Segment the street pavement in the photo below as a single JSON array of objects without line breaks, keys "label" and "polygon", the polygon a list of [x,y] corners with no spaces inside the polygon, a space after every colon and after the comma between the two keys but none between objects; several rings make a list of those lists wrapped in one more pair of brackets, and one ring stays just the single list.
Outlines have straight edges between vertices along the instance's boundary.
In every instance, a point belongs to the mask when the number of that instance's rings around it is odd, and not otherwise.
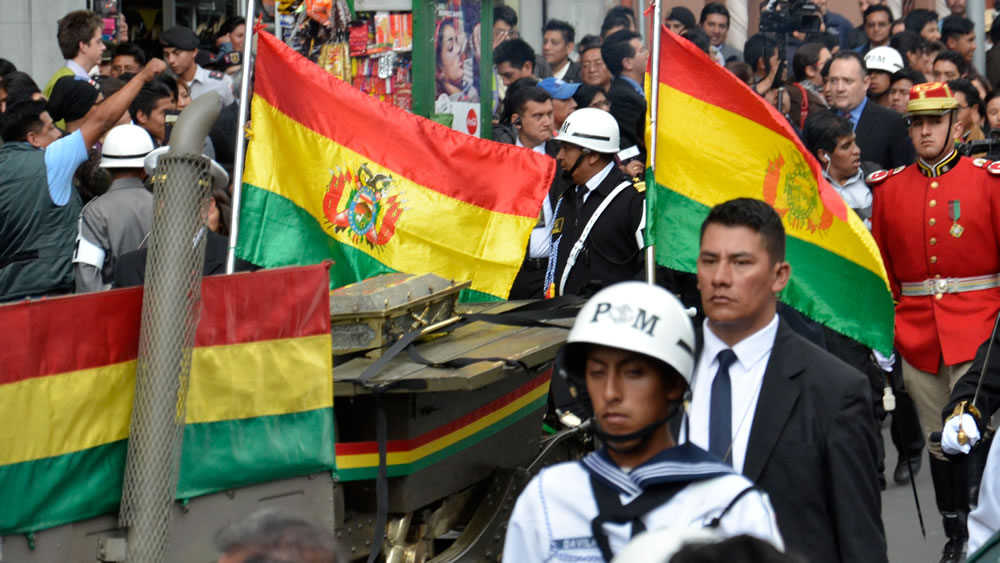
[{"label": "street pavement", "polygon": [[887,488],[882,494],[882,512],[888,547],[889,562],[938,563],[946,540],[935,504],[933,488],[928,467],[926,447],[923,453],[924,457],[922,467],[916,481],[916,487],[927,535],[926,540],[922,537],[911,485],[896,485],[892,478],[897,459],[887,425],[882,434],[886,447],[886,476],[888,481]]}]

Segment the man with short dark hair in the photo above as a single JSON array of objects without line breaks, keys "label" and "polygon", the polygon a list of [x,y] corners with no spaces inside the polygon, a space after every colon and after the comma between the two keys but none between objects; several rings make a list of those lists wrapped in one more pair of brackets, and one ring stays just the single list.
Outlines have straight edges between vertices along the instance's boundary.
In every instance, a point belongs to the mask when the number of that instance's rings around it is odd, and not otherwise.
[{"label": "man with short dark hair", "polygon": [[696,27],[697,25],[694,15],[689,9],[683,6],[675,6],[667,14],[664,18],[664,24],[670,30],[679,35],[683,34],[687,30]]},{"label": "man with short dark hair", "polygon": [[581,79],[582,83],[597,87],[605,93],[610,89],[613,78],[602,58],[601,51],[602,41],[600,37],[590,35],[583,38],[580,43],[579,49],[580,57]]},{"label": "man with short dark hair", "polygon": [[146,63],[146,56],[144,51],[137,45],[133,43],[122,43],[115,48],[112,55],[110,71],[109,75],[115,79],[126,73],[137,74]]},{"label": "man with short dark hair", "polygon": [[[554,158],[559,149],[558,143],[553,140],[553,106],[552,97],[547,90],[522,79],[525,83],[519,82],[511,86],[506,103],[510,103],[513,137],[495,138],[499,141],[527,148]],[[542,297],[545,273],[548,264],[551,236],[554,221],[553,212],[555,199],[559,196],[562,183],[557,174],[544,201],[538,222],[532,231],[522,267],[514,281],[510,294],[510,299],[529,299]]]},{"label": "man with short dark hair", "polygon": [[758,33],[751,36],[745,44],[743,53],[744,61],[753,69],[753,81],[751,85],[757,93],[763,96],[771,90],[775,81],[779,66],[779,52],[777,43],[773,38],[763,33]]},{"label": "man with short dark hair", "polygon": [[893,15],[891,9],[887,6],[883,4],[874,4],[865,9],[863,16],[863,26],[865,35],[867,39],[866,43],[855,50],[860,54],[863,55],[873,48],[888,45],[890,37],[890,27],[893,20]]},{"label": "man with short dark hair", "polygon": [[504,87],[508,87],[511,83],[522,78],[535,77],[535,52],[527,42],[521,39],[511,39],[501,43],[494,49],[493,60]]},{"label": "man with short dark hair", "polygon": [[222,552],[217,563],[236,563],[292,561],[299,563],[342,563],[346,560],[331,532],[302,516],[286,510],[272,507],[259,509],[240,521],[229,525],[217,532],[215,539],[216,547]]},{"label": "man with short dark hair", "polygon": [[520,37],[517,30],[518,18],[517,14],[511,6],[503,5],[496,5],[494,9],[493,40],[493,47],[494,49],[501,43],[509,39],[514,39]]},{"label": "man with short dark hair", "polygon": [[552,76],[566,82],[580,82],[580,73],[579,66],[569,58],[574,49],[575,31],[571,25],[564,21],[552,19],[547,22],[543,31],[543,54],[552,70]]},{"label": "man with short dark hair", "polygon": [[697,269],[698,286],[705,315],[687,422],[688,440],[721,458],[746,476],[771,497],[788,551],[813,563],[856,562],[882,563],[887,560],[876,471],[876,441],[868,380],[854,369],[795,333],[777,313],[777,294],[786,287],[792,271],[785,259],[785,232],[780,216],[764,201],[742,198],[716,205],[702,224]]},{"label": "man with short dark hair", "polygon": [[173,27],[160,34],[160,42],[163,46],[164,57],[174,74],[188,85],[193,100],[208,91],[216,91],[222,99],[223,106],[227,106],[234,102],[235,98],[232,87],[232,79],[223,72],[215,71],[210,71],[197,64],[195,59],[198,53],[199,40],[197,35],[190,29],[185,27]]},{"label": "man with short dark hair", "polygon": [[914,160],[913,148],[906,133],[906,126],[902,117],[888,109],[869,102],[867,95],[870,79],[859,54],[853,51],[841,51],[832,57],[828,80],[832,96],[832,105],[840,115],[846,117],[852,122],[862,154],[862,160],[876,162],[880,167],[891,168],[907,165]]},{"label": "man with short dark hair", "polygon": [[935,11],[920,8],[912,10],[909,14],[907,14],[904,21],[906,29],[915,32],[928,41],[936,41],[941,39],[941,34],[938,25],[938,17]]},{"label": "man with short dark hair", "polygon": [[0,149],[0,302],[71,292],[74,287],[72,260],[82,199],[71,183],[76,168],[88,158],[88,151],[121,117],[144,83],[167,68],[161,60],[154,59],[120,90],[97,107],[76,132],[61,138],[42,102],[27,101],[12,105],[0,117],[0,135],[5,142]]},{"label": "man with short dark hair", "polygon": [[167,142],[166,119],[166,111],[175,109],[175,104],[170,90],[165,83],[159,80],[154,80],[144,86],[129,107],[129,112],[134,123],[147,131],[157,146],[164,146]]},{"label": "man with short dark hair", "polygon": [[[639,126],[646,111],[646,102],[644,92],[645,71],[649,56],[649,52],[638,33],[622,30],[606,38],[601,48],[602,58],[614,79],[606,95],[611,102],[611,114],[618,123],[623,150],[643,145],[644,126]],[[645,154],[640,151],[640,158],[644,160]]]},{"label": "man with short dark hair", "polygon": [[911,68],[903,68],[895,73],[891,78],[889,93],[890,109],[901,115],[906,113],[906,107],[909,97],[909,93],[913,86],[923,83],[927,81],[923,74]]},{"label": "man with short dark hair", "polygon": [[730,22],[730,13],[724,4],[717,2],[709,2],[703,8],[700,14],[699,24],[709,36],[711,45],[717,54],[715,58],[722,65],[731,60],[738,60],[742,58],[742,52],[726,43]]},{"label": "man with short dark hair", "polygon": [[973,22],[968,18],[961,16],[952,15],[943,19],[941,23],[941,39],[949,50],[954,51],[960,54],[968,64],[972,63],[973,54],[976,48],[975,31]]},{"label": "man with short dark hair", "polygon": [[65,76],[76,76],[87,79],[91,70],[99,64],[105,48],[102,38],[103,22],[97,14],[89,10],[78,10],[69,13],[59,20],[57,38],[61,53],[65,60],[65,65],[53,74],[43,91],[46,98],[50,96],[56,81]]},{"label": "man with short dark hair", "polygon": [[934,82],[945,82],[961,78],[967,75],[969,67],[967,62],[962,55],[954,51],[947,50],[938,54],[932,65]]},{"label": "man with short dark hair", "polygon": [[600,439],[600,448],[584,457],[542,469],[520,493],[510,519],[503,548],[504,563],[556,561],[667,561],[669,555],[659,550],[637,560],[625,545],[644,530],[709,528],[721,537],[749,534],[780,550],[784,546],[766,495],[752,487],[751,482],[694,444],[680,444],[670,422],[683,417],[684,401],[694,369],[695,332],[682,304],[664,288],[632,280],[603,289],[581,308],[560,355],[552,385],[563,384],[575,399],[575,409],[592,417],[592,425]]}]

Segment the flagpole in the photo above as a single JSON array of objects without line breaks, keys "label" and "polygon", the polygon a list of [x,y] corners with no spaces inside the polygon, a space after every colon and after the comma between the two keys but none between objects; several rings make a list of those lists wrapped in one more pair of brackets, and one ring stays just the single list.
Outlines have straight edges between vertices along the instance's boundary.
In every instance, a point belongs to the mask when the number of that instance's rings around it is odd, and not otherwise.
[{"label": "flagpole", "polygon": [[239,232],[242,186],[246,139],[245,129],[247,120],[247,107],[249,103],[249,86],[253,77],[254,66],[251,61],[252,43],[256,31],[254,22],[255,12],[255,0],[247,0],[246,33],[243,49],[243,69],[240,88],[237,140],[233,173],[233,188],[232,215],[226,261],[226,274],[233,273],[235,266],[235,251]]},{"label": "flagpole", "polygon": [[[661,40],[661,0],[653,0],[654,7],[653,14],[653,52],[651,70],[651,103],[648,109],[650,118],[648,127],[651,132],[648,150],[648,157],[649,167],[652,173],[647,173],[647,179],[652,178],[653,182],[647,189],[647,197],[650,190],[655,190],[655,168],[657,149],[657,127],[659,83]],[[646,249],[646,281],[651,284],[655,283],[655,246],[651,243]],[[646,227],[648,231],[650,221],[656,221],[655,217],[650,217],[647,210]]]}]

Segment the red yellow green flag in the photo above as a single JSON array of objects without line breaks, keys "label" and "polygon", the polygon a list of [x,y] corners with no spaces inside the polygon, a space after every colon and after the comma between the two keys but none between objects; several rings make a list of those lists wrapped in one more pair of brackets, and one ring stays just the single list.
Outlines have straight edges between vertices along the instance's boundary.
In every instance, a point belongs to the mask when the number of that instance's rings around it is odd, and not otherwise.
[{"label": "red yellow green flag", "polygon": [[765,200],[781,214],[786,231],[787,259],[792,265],[792,279],[779,298],[814,320],[885,353],[891,350],[893,335],[893,302],[880,252],[864,224],[823,177],[818,162],[805,148],[785,118],[749,87],[686,40],[661,27],[658,115],[655,178],[647,171],[647,203],[648,207],[647,242],[655,245],[657,264],[694,273],[699,249],[700,226],[712,206],[734,198],[747,197]]},{"label": "red yellow green flag", "polygon": [[449,279],[472,282],[469,298],[505,299],[524,256],[529,236],[555,172],[555,160],[529,150],[468,136],[374,99],[330,75],[264,31],[258,37],[251,133],[248,147],[237,254],[245,259],[265,267],[316,263],[332,258],[331,287],[339,287],[385,272],[434,273]]},{"label": "red yellow green flag", "polygon": [[[178,493],[178,498],[188,498],[256,483],[334,469],[332,354],[326,266],[322,265],[207,278],[202,284],[202,312],[193,349]],[[31,532],[116,511],[120,500],[135,380],[142,298],[141,287],[0,306],[0,413],[0,534]]]}]

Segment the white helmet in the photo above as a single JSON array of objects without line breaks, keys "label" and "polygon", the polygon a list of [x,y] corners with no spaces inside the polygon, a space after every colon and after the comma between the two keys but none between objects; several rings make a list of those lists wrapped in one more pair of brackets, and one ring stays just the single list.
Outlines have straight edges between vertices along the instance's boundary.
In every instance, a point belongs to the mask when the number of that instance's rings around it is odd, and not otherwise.
[{"label": "white helmet", "polygon": [[660,361],[679,373],[689,386],[693,375],[695,339],[692,323],[685,307],[668,291],[658,286],[638,281],[630,281],[616,284],[603,289],[590,298],[581,309],[567,338],[566,353],[566,372],[563,376],[579,381],[583,379],[584,352],[574,350],[576,344],[596,344],[636,352]]},{"label": "white helmet", "polygon": [[608,112],[594,108],[583,108],[575,111],[566,118],[554,139],[564,143],[570,143],[599,153],[612,154],[618,153],[620,149],[620,134],[618,125],[614,117]]},{"label": "white helmet", "polygon": [[100,164],[100,168],[142,168],[145,156],[153,150],[153,140],[147,131],[141,127],[133,124],[124,124],[112,128],[106,136],[102,149],[102,158]]},{"label": "white helmet", "polygon": [[[214,160],[202,155],[210,162],[210,172],[213,182],[213,189],[227,189],[229,182],[229,176],[225,169]],[[158,147],[147,155],[143,164],[148,175],[153,176],[154,171],[157,167],[160,156],[166,154],[170,149],[169,145]]]},{"label": "white helmet", "polygon": [[904,68],[904,62],[901,56],[897,50],[891,47],[885,46],[872,48],[865,56],[864,60],[867,71],[878,70],[893,74]]}]

